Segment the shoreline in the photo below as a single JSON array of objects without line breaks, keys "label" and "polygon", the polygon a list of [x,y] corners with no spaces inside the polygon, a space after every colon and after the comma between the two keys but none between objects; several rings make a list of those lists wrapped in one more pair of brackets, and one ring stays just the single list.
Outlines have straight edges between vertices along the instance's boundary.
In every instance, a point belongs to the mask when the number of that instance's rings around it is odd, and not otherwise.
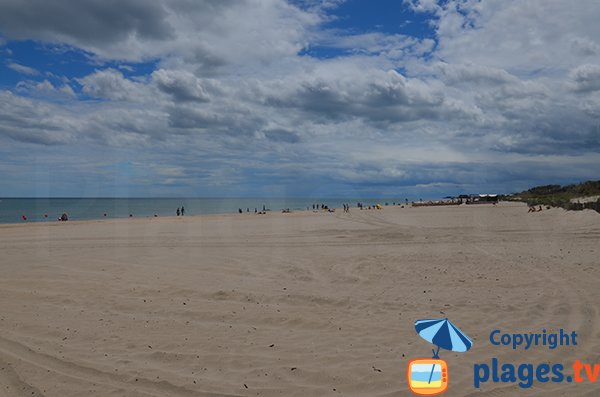
[{"label": "shoreline", "polygon": [[[10,223],[0,223],[0,228],[4,227],[35,226],[48,225],[46,226],[59,225],[76,224],[81,225],[99,223],[108,223],[113,222],[117,223],[126,222],[141,222],[167,220],[175,221],[187,219],[194,220],[206,220],[238,218],[239,219],[243,218],[247,219],[252,218],[266,218],[275,216],[288,217],[303,215],[335,214],[322,211],[305,210],[303,211],[293,211],[289,213],[283,213],[280,211],[269,211],[265,214],[256,214],[252,212],[248,213],[245,212],[241,214],[237,213],[199,214],[180,216],[164,216],[124,217],[102,218],[79,220],[57,221],[59,220],[37,221],[33,221],[29,220],[25,221]],[[336,208],[335,213],[343,210]]]},{"label": "shoreline", "polygon": [[[171,215],[155,216],[150,215],[146,216],[120,217],[103,217],[91,219],[61,221],[55,220],[34,220],[20,221],[8,223],[0,223],[0,227],[10,225],[43,225],[64,224],[75,223],[79,224],[103,222],[116,221],[156,220],[163,219],[168,219],[172,220],[188,218],[203,218],[210,219],[224,217],[222,218],[237,217],[267,217],[276,215],[289,216],[307,215],[343,213],[343,208],[331,207],[331,209],[335,209],[334,213],[329,212],[326,210],[301,210],[293,210],[289,213],[285,213],[280,210],[270,210],[263,214],[245,211],[241,213],[233,212],[217,213],[195,214],[180,216]],[[390,205],[386,206],[382,206],[382,210],[393,208],[402,209],[400,205]],[[351,212],[362,210],[356,207],[350,207]],[[374,209],[363,209],[362,211],[381,211]],[[405,208],[411,208],[410,203],[408,206],[402,204]]]},{"label": "shoreline", "polygon": [[[78,220],[61,221],[55,220],[50,220],[34,221],[30,220],[10,223],[0,223],[0,228],[48,226],[54,226],[70,224],[75,224],[79,225],[103,223],[129,223],[167,220],[174,221],[187,219],[194,220],[243,219],[257,218],[282,217],[315,216],[320,215],[331,215],[343,213],[343,208],[331,208],[336,210],[333,213],[326,210],[298,210],[287,213],[280,211],[269,211],[265,214],[251,212],[233,213],[197,214],[181,216],[169,215],[165,216],[121,217],[112,217]],[[417,210],[447,208],[451,209],[483,207],[492,207],[492,204],[480,203],[481,204],[461,205],[422,205],[412,206],[403,204],[404,208],[399,205],[393,205],[383,206],[382,209],[360,209],[356,207],[350,207],[350,213],[371,212],[383,212],[391,210]],[[506,207],[513,207],[517,206],[527,208],[526,202],[508,201],[500,201],[497,206]],[[565,212],[599,213],[590,209],[585,209],[577,211],[569,211],[560,207],[553,207],[544,211],[557,210],[561,210]]]},{"label": "shoreline", "polygon": [[90,221],[110,219],[128,219],[130,214],[135,218],[169,217],[176,216],[176,208],[185,207],[187,216],[206,215],[225,215],[229,214],[238,215],[240,209],[246,214],[253,214],[255,209],[260,213],[265,207],[269,213],[276,213],[285,210],[296,212],[313,211],[315,205],[325,205],[331,208],[341,208],[345,203],[353,207],[360,201],[366,205],[377,203],[383,204],[387,202],[391,208],[396,201],[383,199],[329,198],[290,198],[254,199],[235,198],[227,199],[202,198],[196,199],[101,199],[89,198],[81,199],[21,199],[11,198],[5,203],[0,203],[0,224],[20,224],[26,222],[44,223],[56,221],[65,212],[68,216],[70,221]]}]

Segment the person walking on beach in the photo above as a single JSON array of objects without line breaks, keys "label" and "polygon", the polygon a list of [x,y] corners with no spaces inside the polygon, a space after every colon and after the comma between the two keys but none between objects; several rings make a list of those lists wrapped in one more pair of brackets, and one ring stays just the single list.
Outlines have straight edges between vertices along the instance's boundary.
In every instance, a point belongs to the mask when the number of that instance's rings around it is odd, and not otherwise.
[{"label": "person walking on beach", "polygon": [[181,216],[184,216],[184,210],[185,212],[183,205],[181,208]]},{"label": "person walking on beach", "polygon": [[178,207],[176,211],[176,215],[179,216],[180,216],[180,208]]}]

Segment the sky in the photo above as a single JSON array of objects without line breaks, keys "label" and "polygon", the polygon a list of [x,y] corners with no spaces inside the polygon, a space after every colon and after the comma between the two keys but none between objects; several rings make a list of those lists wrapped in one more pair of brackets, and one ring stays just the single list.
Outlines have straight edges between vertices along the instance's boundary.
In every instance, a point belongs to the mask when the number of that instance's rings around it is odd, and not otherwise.
[{"label": "sky", "polygon": [[0,0],[0,197],[437,197],[461,193],[509,193],[549,183],[567,184],[596,178],[600,175],[600,23],[598,1],[514,0],[155,0]]}]

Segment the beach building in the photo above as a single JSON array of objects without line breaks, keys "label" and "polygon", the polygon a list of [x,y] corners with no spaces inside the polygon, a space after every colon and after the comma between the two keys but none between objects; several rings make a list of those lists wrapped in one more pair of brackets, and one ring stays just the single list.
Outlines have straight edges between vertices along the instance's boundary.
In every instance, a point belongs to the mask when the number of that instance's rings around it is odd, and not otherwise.
[{"label": "beach building", "polygon": [[462,194],[452,198],[454,200],[456,200],[462,203],[469,204],[477,204],[494,203],[498,203],[498,194]]}]

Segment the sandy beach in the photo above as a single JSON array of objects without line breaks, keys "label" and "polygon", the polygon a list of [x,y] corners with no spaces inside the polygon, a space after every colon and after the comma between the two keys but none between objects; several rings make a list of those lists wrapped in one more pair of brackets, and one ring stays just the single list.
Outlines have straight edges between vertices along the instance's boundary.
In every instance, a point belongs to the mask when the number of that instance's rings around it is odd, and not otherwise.
[{"label": "sandy beach", "polygon": [[[497,206],[487,205],[417,208],[385,207],[381,210],[326,213],[255,214],[0,225],[0,396],[409,396],[405,369],[410,358],[431,357],[431,345],[415,334],[414,320],[425,318],[448,317],[475,341],[467,353],[439,352],[450,368],[449,396],[600,396],[600,383],[536,383],[526,390],[513,383],[484,383],[479,390],[473,386],[474,363],[489,363],[492,358],[511,363],[562,363],[568,367],[575,359],[600,364],[600,321],[597,308],[600,297],[600,214],[591,211],[567,212],[558,208],[530,214],[523,203],[501,203]],[[491,345],[488,334],[495,328],[511,334],[561,330],[578,332],[578,346],[550,348],[538,345],[527,351]]]}]

